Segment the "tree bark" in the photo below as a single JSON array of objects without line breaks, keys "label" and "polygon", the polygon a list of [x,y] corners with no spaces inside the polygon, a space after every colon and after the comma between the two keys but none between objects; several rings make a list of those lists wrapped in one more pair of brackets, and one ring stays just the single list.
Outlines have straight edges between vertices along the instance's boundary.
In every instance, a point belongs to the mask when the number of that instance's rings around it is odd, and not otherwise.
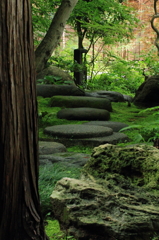
[{"label": "tree bark", "polygon": [[38,190],[38,149],[37,116],[36,91],[35,78],[34,55],[30,4],[30,0],[1,0],[0,3],[0,240],[45,240],[47,238],[44,232],[43,222],[40,211],[40,206]]},{"label": "tree bark", "polygon": [[51,56],[55,48],[56,48],[60,41],[60,39],[64,30],[64,28],[69,17],[78,0],[63,0],[54,17],[50,26],[50,27],[45,36],[39,45],[35,52],[36,62],[36,67],[37,73],[38,73],[44,69],[48,60]]},{"label": "tree bark", "polygon": [[154,21],[159,18],[159,14],[157,10],[157,4],[158,0],[154,0],[154,15],[152,17],[151,22],[151,26],[154,31],[155,31],[157,36],[156,35],[155,43],[155,47],[156,45],[158,52],[158,56],[159,54],[159,31],[156,26],[155,27]]}]

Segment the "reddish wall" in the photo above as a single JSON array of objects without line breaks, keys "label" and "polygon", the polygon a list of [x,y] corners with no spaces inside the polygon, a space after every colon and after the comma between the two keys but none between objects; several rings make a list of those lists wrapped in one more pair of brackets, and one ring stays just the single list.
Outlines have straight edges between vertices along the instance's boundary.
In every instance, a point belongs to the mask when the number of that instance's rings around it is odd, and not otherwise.
[{"label": "reddish wall", "polygon": [[[134,31],[135,38],[125,47],[125,52],[121,53],[123,54],[123,57],[130,59],[139,59],[139,55],[143,54],[149,51],[154,45],[154,43],[156,35],[152,28],[151,27],[150,21],[154,13],[154,9],[153,7],[154,1],[152,0],[128,0],[127,3],[127,5],[131,6],[137,10],[137,16],[140,20],[140,22]],[[157,50],[156,48],[156,52],[157,54]]]}]

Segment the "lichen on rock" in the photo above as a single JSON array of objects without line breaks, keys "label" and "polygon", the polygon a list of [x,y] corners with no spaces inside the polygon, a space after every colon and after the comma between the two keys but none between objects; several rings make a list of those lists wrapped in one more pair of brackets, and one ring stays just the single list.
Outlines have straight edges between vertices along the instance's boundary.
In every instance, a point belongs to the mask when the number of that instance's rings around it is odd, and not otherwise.
[{"label": "lichen on rock", "polygon": [[61,228],[67,230],[68,233],[79,240],[84,240],[88,239],[95,240],[152,240],[155,234],[159,235],[159,189],[158,185],[159,179],[159,150],[150,146],[143,145],[124,147],[108,144],[95,147],[91,157],[83,168],[83,174],[80,179],[64,178],[58,181],[51,196],[53,210],[55,217],[59,220]]},{"label": "lichen on rock", "polygon": [[121,147],[116,145],[107,144],[94,148],[93,152],[91,157],[86,164],[83,169],[83,173],[87,174],[88,173],[98,178],[106,179],[110,177],[110,175],[114,174],[118,175],[118,174],[126,180],[130,180],[131,183],[137,186],[141,186],[147,188],[152,188],[159,189],[159,150],[151,146],[145,145],[141,145],[126,147]]}]

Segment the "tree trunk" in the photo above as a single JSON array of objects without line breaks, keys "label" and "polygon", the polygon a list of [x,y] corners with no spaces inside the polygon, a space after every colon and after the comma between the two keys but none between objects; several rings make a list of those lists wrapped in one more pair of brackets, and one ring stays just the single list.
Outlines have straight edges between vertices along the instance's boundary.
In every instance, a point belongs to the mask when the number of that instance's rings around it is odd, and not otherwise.
[{"label": "tree trunk", "polygon": [[37,121],[37,113],[36,94],[35,79],[34,56],[31,17],[30,0],[1,0],[0,3],[0,240],[43,240],[47,239],[44,232],[43,222],[41,216],[38,189],[38,144]]},{"label": "tree trunk", "polygon": [[156,19],[158,19],[159,18],[159,14],[157,10],[158,8],[157,9],[157,4],[158,0],[154,0],[154,15],[152,17],[151,22],[151,26],[152,28],[155,32],[157,36],[156,35],[155,43],[155,47],[156,45],[158,52],[158,56],[159,54],[159,31],[155,23],[154,23]]},{"label": "tree trunk", "polygon": [[45,36],[38,47],[35,52],[36,60],[36,67],[37,73],[38,73],[44,69],[48,60],[51,56],[55,48],[56,48],[60,41],[60,39],[64,30],[64,28],[69,17],[78,0],[63,0],[54,17],[50,26],[50,27]]}]

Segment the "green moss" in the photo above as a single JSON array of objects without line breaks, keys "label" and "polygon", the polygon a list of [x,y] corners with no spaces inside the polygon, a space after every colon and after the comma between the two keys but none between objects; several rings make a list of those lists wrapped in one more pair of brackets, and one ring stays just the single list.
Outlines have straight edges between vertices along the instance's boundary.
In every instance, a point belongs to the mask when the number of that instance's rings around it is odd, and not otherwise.
[{"label": "green moss", "polygon": [[67,233],[60,230],[59,222],[56,220],[47,220],[47,225],[45,227],[45,231],[50,240],[52,239],[57,240],[76,240],[73,237],[68,235]]},{"label": "green moss", "polygon": [[143,186],[147,188],[154,188],[159,189],[159,151],[152,147],[144,145],[136,147],[122,147],[116,146],[109,144],[107,144],[100,147],[95,148],[91,158],[86,164],[83,169],[83,173],[88,173],[98,178],[105,178],[105,179],[109,176],[110,179],[110,174],[118,174],[125,178],[123,179],[128,179],[137,186]]},{"label": "green moss", "polygon": [[105,109],[111,112],[112,110],[111,104],[109,100],[105,98],[95,98],[82,96],[53,96],[50,100],[50,101],[49,105],[53,107],[58,106],[58,107],[67,108],[86,107],[86,106],[88,107],[101,109]]},{"label": "green moss", "polygon": [[74,146],[67,148],[67,151],[70,152],[75,152],[80,153],[78,152],[82,153],[91,154],[93,149],[92,147],[77,146]]}]

